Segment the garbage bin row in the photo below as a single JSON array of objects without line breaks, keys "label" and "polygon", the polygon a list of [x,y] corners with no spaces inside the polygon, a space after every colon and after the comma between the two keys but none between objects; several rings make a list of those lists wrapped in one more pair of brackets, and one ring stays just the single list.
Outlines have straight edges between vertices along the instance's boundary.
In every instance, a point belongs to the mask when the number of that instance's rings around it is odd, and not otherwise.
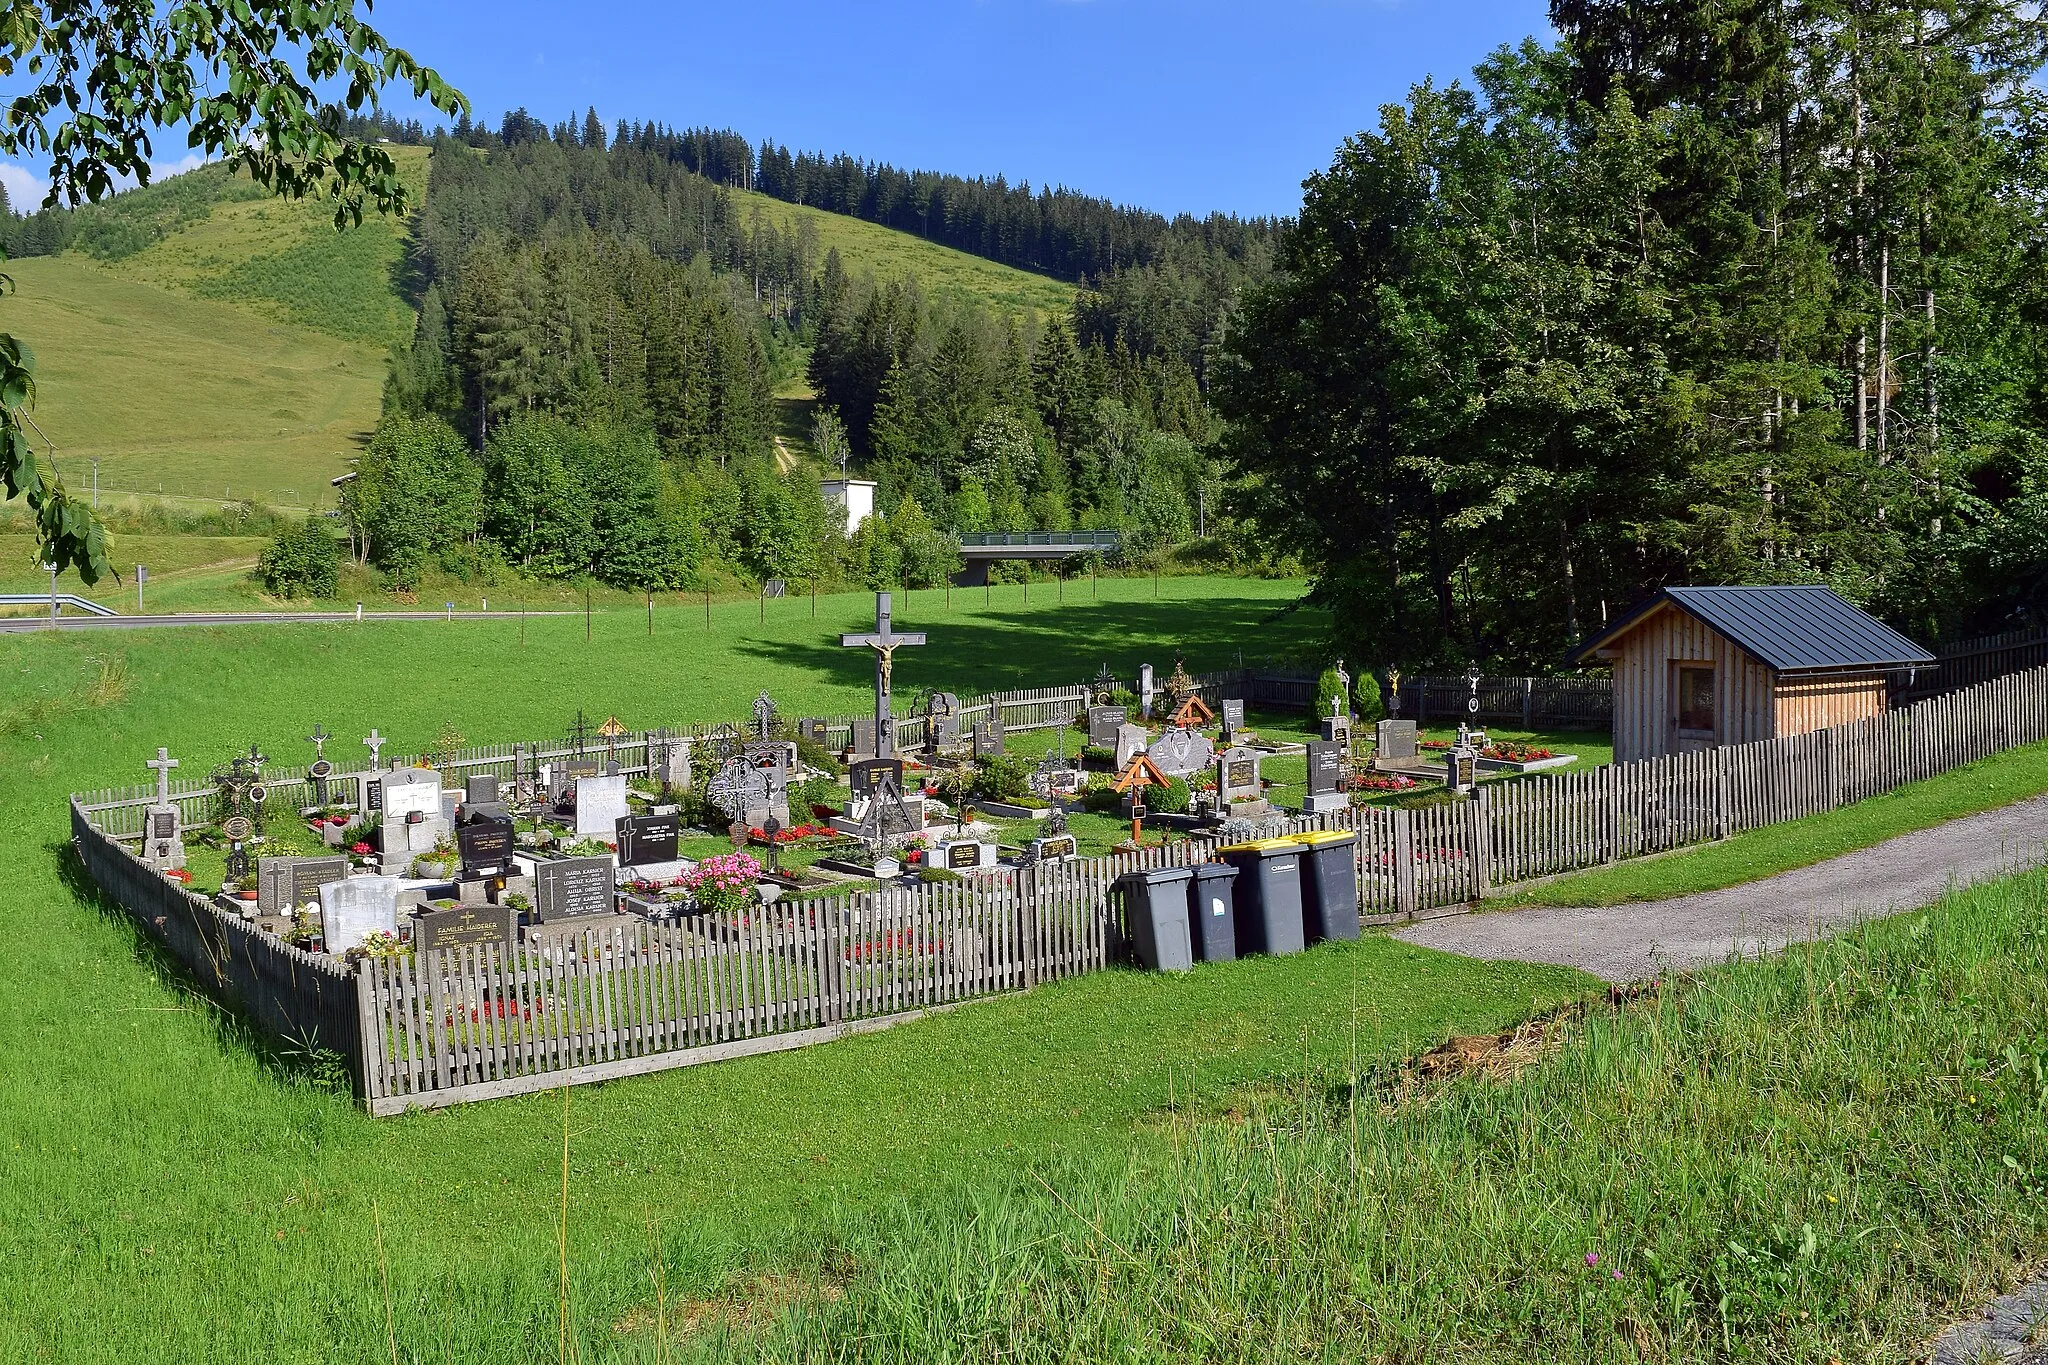
[{"label": "garbage bin row", "polygon": [[1117,881],[1139,963],[1152,970],[1185,971],[1197,961],[1228,961],[1253,953],[1286,954],[1324,940],[1356,940],[1360,935],[1357,876],[1354,858],[1355,832],[1321,831],[1230,846],[1217,850],[1222,862],[1130,872]]}]

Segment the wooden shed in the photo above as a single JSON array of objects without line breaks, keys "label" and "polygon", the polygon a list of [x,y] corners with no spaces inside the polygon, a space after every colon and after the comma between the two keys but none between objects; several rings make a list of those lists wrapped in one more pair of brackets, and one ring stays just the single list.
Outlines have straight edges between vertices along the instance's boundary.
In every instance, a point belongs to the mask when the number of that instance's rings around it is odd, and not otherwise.
[{"label": "wooden shed", "polygon": [[1885,711],[1887,671],[1934,663],[1934,656],[1824,587],[1800,586],[1667,588],[1581,646],[1570,658],[1576,664],[1607,660],[1613,668],[1615,760],[1626,761],[1809,732]]}]

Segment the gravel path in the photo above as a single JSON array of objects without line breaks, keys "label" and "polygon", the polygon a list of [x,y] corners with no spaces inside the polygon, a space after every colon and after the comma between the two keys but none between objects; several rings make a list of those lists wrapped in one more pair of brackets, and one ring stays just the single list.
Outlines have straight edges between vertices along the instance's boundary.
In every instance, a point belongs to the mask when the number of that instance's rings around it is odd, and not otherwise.
[{"label": "gravel path", "polygon": [[1395,935],[1403,940],[1476,958],[1569,965],[1618,983],[1648,979],[1665,969],[1684,970],[1779,949],[1861,920],[1930,903],[1950,888],[2048,861],[2048,795],[1906,835],[1805,868],[1739,886],[1662,901],[1597,908],[1535,908],[1454,916],[1405,928]]},{"label": "gravel path", "polygon": [[1931,1358],[1932,1365],[1989,1365],[1993,1362],[2010,1362],[2014,1365],[2048,1365],[2048,1348],[2035,1348],[2034,1323],[2048,1321],[2048,1278],[2037,1278],[2013,1293],[1993,1300],[1978,1317],[1952,1327],[1938,1340]]}]

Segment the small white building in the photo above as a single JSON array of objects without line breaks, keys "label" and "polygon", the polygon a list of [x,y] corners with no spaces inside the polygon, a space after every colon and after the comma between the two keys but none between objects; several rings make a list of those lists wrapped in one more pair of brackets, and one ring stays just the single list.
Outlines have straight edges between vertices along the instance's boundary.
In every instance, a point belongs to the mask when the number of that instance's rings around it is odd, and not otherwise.
[{"label": "small white building", "polygon": [[849,478],[824,480],[821,485],[823,496],[827,502],[843,506],[846,510],[846,531],[849,536],[869,517],[874,514],[876,482]]}]

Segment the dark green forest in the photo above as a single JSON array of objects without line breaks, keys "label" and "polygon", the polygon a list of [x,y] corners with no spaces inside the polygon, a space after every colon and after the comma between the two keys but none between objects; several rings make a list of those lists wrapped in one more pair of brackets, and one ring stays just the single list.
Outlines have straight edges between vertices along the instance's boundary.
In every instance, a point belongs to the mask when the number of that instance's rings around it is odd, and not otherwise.
[{"label": "dark green forest", "polygon": [[1497,52],[1464,83],[1421,85],[1310,180],[1271,279],[1248,289],[1215,388],[1242,509],[1297,536],[1350,646],[1374,661],[1556,663],[1570,640],[1669,582],[1826,582],[1925,640],[2042,619],[2048,604],[2048,386],[2043,352],[2048,124],[2036,78],[2048,37],[2034,7],[2001,0],[1555,0],[1556,45]]},{"label": "dark green forest", "polygon": [[[1133,265],[1058,318],[926,297],[915,279],[855,276],[799,222],[792,231],[738,209],[726,186],[705,174],[701,142],[649,126],[608,131],[594,114],[550,128],[516,110],[492,133],[467,125],[434,137],[428,197],[411,226],[407,271],[421,310],[414,342],[394,357],[384,424],[347,496],[356,553],[407,583],[429,566],[488,574],[502,567],[651,588],[696,587],[719,575],[924,586],[957,568],[956,534],[1084,527],[1124,531],[1119,563],[1262,558],[1226,514],[1205,370],[1246,266],[1219,267],[1199,249],[1186,278],[1168,262]],[[820,501],[818,478],[841,467],[878,481],[881,519],[849,537]],[[774,388],[806,374],[821,401],[807,431],[779,433]]]}]

